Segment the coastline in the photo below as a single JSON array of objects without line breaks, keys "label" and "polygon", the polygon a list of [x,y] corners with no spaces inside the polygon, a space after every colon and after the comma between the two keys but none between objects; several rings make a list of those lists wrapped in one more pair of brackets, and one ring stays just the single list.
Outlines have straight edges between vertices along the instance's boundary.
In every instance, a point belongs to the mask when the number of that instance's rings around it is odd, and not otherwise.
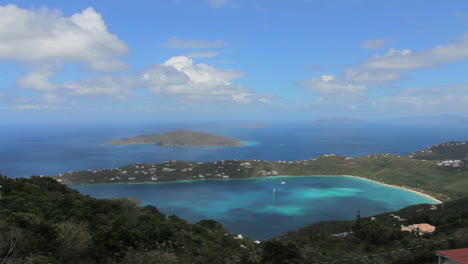
[{"label": "coastline", "polygon": [[438,204],[444,203],[436,198],[425,193],[400,186],[394,185],[389,184],[366,178],[360,176],[350,175],[340,175],[344,177],[349,177],[359,179],[368,181],[383,185],[390,187],[401,189],[407,191],[412,192],[425,197],[431,200],[432,200]]},{"label": "coastline", "polygon": [[[260,179],[274,178],[291,177],[309,177],[307,176],[314,177],[348,177],[368,181],[378,184],[394,188],[396,188],[415,193],[419,195],[427,198],[439,204],[444,203],[441,201],[434,197],[422,192],[414,190],[404,187],[385,183],[370,179],[361,176],[349,175],[276,175],[278,176],[262,177],[236,178],[224,179],[203,179],[206,180],[218,180],[222,181],[237,180]],[[184,182],[195,182],[200,180],[191,179],[189,180],[182,180],[159,182],[138,182],[116,183],[99,183],[103,185],[114,184],[162,184]],[[71,184],[71,186],[89,185],[91,184]],[[90,185],[96,185],[95,183]]]}]

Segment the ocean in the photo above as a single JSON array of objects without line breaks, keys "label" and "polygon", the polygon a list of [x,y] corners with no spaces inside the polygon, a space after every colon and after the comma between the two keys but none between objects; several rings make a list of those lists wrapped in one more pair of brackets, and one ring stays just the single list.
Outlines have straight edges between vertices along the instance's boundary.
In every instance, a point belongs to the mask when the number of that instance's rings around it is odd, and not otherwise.
[{"label": "ocean", "polygon": [[[404,155],[444,141],[455,141],[468,140],[468,125],[447,125],[439,126],[387,123],[329,124],[314,124],[310,122],[273,122],[270,127],[252,128],[244,126],[242,122],[132,122],[134,123],[110,124],[97,123],[65,125],[60,124],[36,125],[0,125],[0,173],[12,177],[28,177],[32,175],[56,175],[62,172],[116,167],[137,162],[156,163],[168,160],[198,161],[203,162],[233,159],[245,160],[258,159],[272,161],[284,160],[288,161],[303,160],[326,154],[338,154],[348,156],[357,156],[376,153],[389,153]],[[105,146],[101,144],[115,138],[133,137],[137,135],[170,131],[176,129],[191,129],[225,136],[257,143],[242,147],[170,147],[137,145],[133,146]]]},{"label": "ocean", "polygon": [[[409,124],[371,123],[347,124],[314,124],[310,122],[276,122],[267,127],[259,128],[248,128],[240,122],[142,123],[134,122],[122,124],[104,124],[100,123],[65,125],[56,124],[42,125],[0,125],[0,174],[12,177],[27,177],[33,175],[56,175],[62,172],[116,167],[137,162],[156,163],[169,160],[177,160],[203,162],[234,159],[245,160],[257,159],[272,161],[284,160],[288,161],[303,160],[326,154],[336,154],[348,156],[357,156],[375,153],[391,153],[399,155],[407,155],[413,152],[444,141],[468,141],[468,125],[433,126]],[[361,180],[342,177],[284,177],[284,179],[277,178],[217,181],[213,180],[189,182],[150,184],[117,184],[72,186],[83,193],[100,198],[127,197],[132,196],[142,201],[142,205],[151,204],[167,215],[175,214],[191,222],[207,219],[215,219],[231,232],[246,235],[256,239],[263,239],[281,234],[317,221],[330,220],[347,220],[355,218],[358,209],[365,216],[397,210],[405,206],[418,203],[432,203],[432,201],[422,196],[402,190]],[[106,146],[101,144],[113,139],[170,131],[177,129],[189,129],[231,137],[250,142],[247,146],[235,147],[170,147],[137,145],[133,146]]]}]

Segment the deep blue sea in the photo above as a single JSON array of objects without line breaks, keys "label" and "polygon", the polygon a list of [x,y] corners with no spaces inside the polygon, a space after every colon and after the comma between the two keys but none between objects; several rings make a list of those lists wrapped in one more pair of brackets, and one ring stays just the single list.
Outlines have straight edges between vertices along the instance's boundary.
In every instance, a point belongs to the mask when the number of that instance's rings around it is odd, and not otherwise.
[{"label": "deep blue sea", "polygon": [[[440,126],[388,123],[333,124],[314,124],[310,122],[274,122],[270,127],[252,128],[243,126],[241,122],[188,122],[182,123],[158,122],[134,122],[121,124],[106,124],[98,123],[66,125],[51,124],[47,125],[0,125],[0,173],[12,177],[27,177],[33,175],[52,175],[72,171],[116,167],[137,162],[156,163],[168,160],[209,161],[236,159],[244,160],[259,159],[272,161],[283,160],[302,160],[330,153],[351,156],[356,156],[374,153],[389,153],[405,155],[444,141],[468,141],[468,125],[445,124]],[[175,214],[193,222],[203,219],[211,218],[219,221],[232,232],[239,233],[260,239],[278,235],[313,222],[324,220],[353,219],[359,209],[365,216],[395,210],[408,205],[430,201],[423,197],[397,189],[359,180],[340,177],[332,177],[325,180],[319,177],[286,178],[287,184],[279,185],[279,179],[261,179],[151,184],[125,184],[74,186],[82,192],[100,198],[137,196],[144,204],[152,204],[168,215]],[[113,139],[170,131],[177,129],[190,129],[222,135],[256,143],[240,147],[192,147],[130,146],[105,146],[101,144]]]},{"label": "deep blue sea", "polygon": [[[468,125],[448,125],[438,126],[378,123],[340,124],[325,125],[308,122],[277,122],[268,127],[258,128],[249,128],[242,125],[243,122],[141,123],[134,122],[121,124],[91,124],[59,125],[55,124],[43,125],[0,125],[0,173],[12,177],[26,177],[39,174],[52,175],[74,170],[109,168],[139,162],[155,163],[168,160],[209,161],[236,159],[248,160],[259,159],[272,161],[283,160],[302,160],[329,153],[351,156],[356,156],[374,153],[390,153],[404,155],[444,141],[468,140]],[[100,144],[112,139],[135,136],[142,134],[165,132],[177,129],[191,129],[259,143],[243,147],[168,147],[135,145],[137,146],[104,146]]]}]

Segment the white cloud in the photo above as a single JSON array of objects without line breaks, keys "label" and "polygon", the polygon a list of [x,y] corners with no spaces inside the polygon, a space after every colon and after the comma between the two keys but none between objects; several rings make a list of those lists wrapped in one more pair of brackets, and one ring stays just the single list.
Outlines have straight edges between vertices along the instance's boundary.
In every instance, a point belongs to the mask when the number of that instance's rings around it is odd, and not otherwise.
[{"label": "white cloud", "polygon": [[236,4],[234,0],[205,0],[208,5],[214,8],[219,8],[227,6],[234,7],[236,7]]},{"label": "white cloud", "polygon": [[377,107],[380,108],[393,109],[404,112],[419,111],[422,113],[433,113],[436,108],[438,113],[453,113],[455,112],[462,113],[466,112],[466,105],[468,105],[468,83],[457,84],[431,87],[415,88],[408,88],[401,91],[394,95],[382,99],[377,103]]},{"label": "white cloud", "polygon": [[392,40],[389,38],[382,38],[380,39],[375,39],[367,40],[362,43],[361,47],[365,49],[379,49],[383,47],[388,44]]},{"label": "white cloud", "polygon": [[403,77],[400,73],[392,71],[388,71],[370,70],[365,71],[357,69],[349,68],[345,68],[344,73],[346,80],[356,83],[364,83],[369,84],[367,83],[377,84],[381,86],[387,86],[394,82],[399,81],[403,79]]},{"label": "white cloud", "polygon": [[46,93],[42,100],[51,103],[58,103],[64,99],[50,92],[59,93],[65,96],[92,96],[90,97],[101,96],[113,99],[125,99],[129,98],[138,82],[136,77],[128,76],[124,75],[120,76],[111,76],[89,77],[79,81],[72,81],[61,83],[50,83],[49,79],[57,72],[47,69],[29,73],[17,80],[17,85],[21,88],[41,91]]},{"label": "white cloud", "polygon": [[198,58],[205,58],[214,57],[218,56],[221,52],[217,51],[203,51],[199,52],[193,52],[186,55],[187,57]]},{"label": "white cloud", "polygon": [[132,92],[134,88],[138,85],[138,81],[135,77],[123,75],[124,76],[110,76],[92,77],[86,78],[78,82],[67,82],[59,85],[64,93],[72,95],[85,96],[102,96],[113,99],[118,99],[120,100],[127,99],[132,96]]},{"label": "white cloud", "polygon": [[205,49],[216,48],[221,47],[227,45],[227,43],[221,40],[210,41],[199,39],[184,39],[176,37],[172,37],[163,45],[169,48],[193,49]]},{"label": "white cloud", "polygon": [[[125,54],[129,51],[127,45],[109,32],[100,14],[90,7],[69,17],[63,17],[59,10],[51,10],[44,7],[38,10],[29,9],[23,9],[11,4],[4,6],[0,6],[0,59],[11,59],[26,62],[39,62],[43,63],[54,62],[63,62],[83,63],[91,69],[97,71],[114,71],[126,69],[127,65],[116,58]],[[30,76],[30,78],[41,78],[41,76]]]},{"label": "white cloud", "polygon": [[16,105],[15,108],[19,110],[23,110],[38,109],[46,109],[49,107],[46,105],[39,105],[35,104],[37,105]]},{"label": "white cloud", "polygon": [[48,92],[57,90],[58,86],[55,84],[49,83],[49,79],[56,73],[50,69],[41,69],[41,70],[30,72],[23,76],[19,78],[16,82],[18,86],[22,88],[41,91]]},{"label": "white cloud", "polygon": [[403,79],[403,73],[407,71],[415,70],[438,67],[451,63],[463,60],[468,59],[468,33],[460,37],[456,42],[449,44],[441,45],[428,49],[416,52],[409,49],[405,49],[399,50],[391,48],[386,54],[382,55],[376,54],[371,58],[363,62],[356,67],[345,69],[345,73],[347,80],[355,82],[360,82],[368,84],[389,85],[394,82]]},{"label": "white cloud", "polygon": [[441,65],[458,61],[468,58],[468,34],[464,34],[456,43],[445,45],[440,45],[430,49],[415,53],[408,49],[399,51],[391,48],[385,56],[376,56],[372,59],[364,63],[363,67],[377,69],[402,70],[407,70],[425,68],[440,66]]},{"label": "white cloud", "polygon": [[332,94],[336,95],[355,94],[361,94],[368,88],[364,85],[360,85],[351,83],[344,80],[336,77],[332,75],[322,75],[317,77],[313,77],[302,81],[300,84],[303,88],[322,94]]},{"label": "white cloud", "polygon": [[77,81],[71,81],[60,83],[53,83],[49,80],[57,73],[57,69],[47,68],[47,67],[29,73],[17,80],[17,85],[21,88],[41,91],[45,93],[41,101],[53,104],[63,102],[67,97],[80,96],[95,97],[121,100],[131,98],[134,88],[146,88],[158,95],[180,98],[187,103],[197,103],[201,101],[222,102],[230,101],[240,103],[249,103],[258,98],[250,88],[235,84],[231,81],[244,75],[242,71],[226,69],[219,69],[207,64],[194,64],[193,59],[185,56],[171,57],[166,63],[149,66],[140,76],[124,75],[115,76],[107,75],[87,78]]},{"label": "white cloud", "polygon": [[170,59],[163,64],[155,65],[151,66],[143,73],[141,78],[146,82],[147,87],[156,94],[179,97],[187,102],[214,101],[218,102],[229,101],[240,103],[248,103],[256,99],[255,93],[249,88],[232,83],[233,80],[242,76],[243,72],[235,70],[223,69],[218,69],[207,64],[195,64],[191,58],[184,56],[178,56]]}]

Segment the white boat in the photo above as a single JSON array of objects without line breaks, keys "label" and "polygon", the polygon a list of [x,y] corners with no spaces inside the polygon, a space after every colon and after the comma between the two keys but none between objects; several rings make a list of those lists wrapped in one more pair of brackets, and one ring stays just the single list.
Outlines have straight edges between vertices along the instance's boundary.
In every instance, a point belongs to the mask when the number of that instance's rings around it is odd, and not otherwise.
[{"label": "white boat", "polygon": [[281,181],[281,182],[279,183],[283,185],[287,183],[285,181]]}]

